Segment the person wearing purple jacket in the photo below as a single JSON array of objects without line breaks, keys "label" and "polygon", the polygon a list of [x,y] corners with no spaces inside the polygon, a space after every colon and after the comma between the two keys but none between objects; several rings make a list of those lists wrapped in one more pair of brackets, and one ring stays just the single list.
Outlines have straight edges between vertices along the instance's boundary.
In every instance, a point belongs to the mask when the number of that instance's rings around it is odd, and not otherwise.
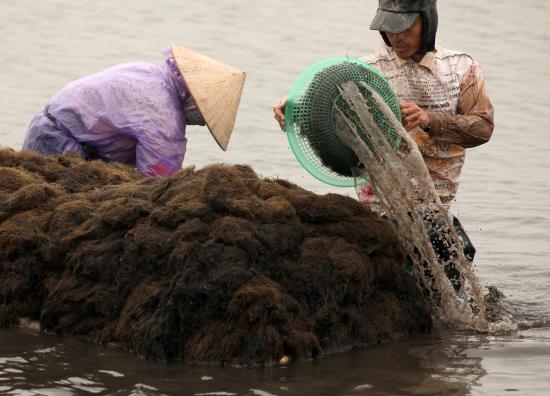
[{"label": "person wearing purple jacket", "polygon": [[118,162],[134,166],[147,176],[169,176],[181,168],[186,149],[185,125],[206,125],[217,143],[225,152],[232,132],[245,78],[245,73],[187,48],[177,45],[164,47],[165,61],[159,65],[143,62],[136,62],[121,64],[71,82],[55,95],[33,119],[28,128],[22,149],[46,155],[62,154],[71,150],[89,160],[100,159],[106,162]]}]

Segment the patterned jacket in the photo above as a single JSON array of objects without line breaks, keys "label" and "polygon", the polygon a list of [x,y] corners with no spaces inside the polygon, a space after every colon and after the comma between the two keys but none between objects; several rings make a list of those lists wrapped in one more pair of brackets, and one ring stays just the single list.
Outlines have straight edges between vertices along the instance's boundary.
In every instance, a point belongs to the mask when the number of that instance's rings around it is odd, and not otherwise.
[{"label": "patterned jacket", "polygon": [[[428,130],[414,129],[409,132],[418,145],[443,205],[448,208],[457,193],[460,175],[465,158],[465,149],[486,143],[491,137],[494,126],[494,116],[493,107],[486,90],[485,80],[479,65],[466,53],[446,50],[438,47],[436,52],[428,52],[418,63],[410,59],[405,60],[397,57],[391,48],[385,46],[377,52],[362,59],[381,72],[395,89],[399,101],[413,102],[427,112],[430,119],[430,126]],[[359,188],[359,200],[377,211],[377,201],[371,185],[367,184]]]}]

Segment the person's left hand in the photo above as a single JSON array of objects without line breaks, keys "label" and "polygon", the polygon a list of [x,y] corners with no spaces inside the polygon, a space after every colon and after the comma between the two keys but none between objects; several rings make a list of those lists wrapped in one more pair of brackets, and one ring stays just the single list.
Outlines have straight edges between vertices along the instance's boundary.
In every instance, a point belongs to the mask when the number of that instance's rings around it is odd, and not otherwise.
[{"label": "person's left hand", "polygon": [[428,129],[430,124],[430,120],[427,112],[415,104],[410,102],[400,102],[400,107],[402,115],[402,123],[404,128],[409,131],[417,127],[424,130]]},{"label": "person's left hand", "polygon": [[285,115],[284,115],[287,102],[287,98],[286,96],[282,98],[281,98],[279,102],[273,107],[274,117],[277,121],[280,127],[283,132],[285,131]]}]

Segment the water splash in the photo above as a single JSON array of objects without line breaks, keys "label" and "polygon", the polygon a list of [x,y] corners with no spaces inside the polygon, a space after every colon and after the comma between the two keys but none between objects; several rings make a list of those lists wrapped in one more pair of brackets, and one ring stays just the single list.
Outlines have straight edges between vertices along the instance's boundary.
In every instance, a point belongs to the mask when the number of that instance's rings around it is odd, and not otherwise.
[{"label": "water splash", "polygon": [[[364,167],[358,171],[367,173],[378,197],[401,242],[408,252],[414,274],[420,287],[433,310],[434,322],[441,326],[487,332],[514,327],[509,319],[492,324],[488,321],[485,303],[478,280],[464,254],[461,241],[453,227],[449,214],[440,200],[416,143],[404,129],[380,96],[366,84],[362,86],[367,92],[364,97],[355,83],[349,82],[340,86],[340,93],[349,107],[346,112],[337,107],[335,120],[338,137],[354,151]],[[389,144],[377,125],[370,109],[379,109],[403,139],[400,148],[396,151]],[[436,245],[430,240],[429,233],[437,232]],[[346,116],[351,108],[357,118],[351,119]],[[446,254],[440,254],[434,249],[434,245],[440,246]]]}]

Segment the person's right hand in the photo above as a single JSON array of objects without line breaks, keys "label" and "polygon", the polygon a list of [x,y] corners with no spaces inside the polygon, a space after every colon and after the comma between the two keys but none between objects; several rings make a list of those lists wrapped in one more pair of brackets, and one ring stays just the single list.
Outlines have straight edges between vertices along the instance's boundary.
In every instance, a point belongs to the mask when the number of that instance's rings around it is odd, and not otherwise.
[{"label": "person's right hand", "polygon": [[283,132],[285,131],[285,118],[284,114],[287,101],[287,97],[285,95],[273,108],[274,116]]}]

